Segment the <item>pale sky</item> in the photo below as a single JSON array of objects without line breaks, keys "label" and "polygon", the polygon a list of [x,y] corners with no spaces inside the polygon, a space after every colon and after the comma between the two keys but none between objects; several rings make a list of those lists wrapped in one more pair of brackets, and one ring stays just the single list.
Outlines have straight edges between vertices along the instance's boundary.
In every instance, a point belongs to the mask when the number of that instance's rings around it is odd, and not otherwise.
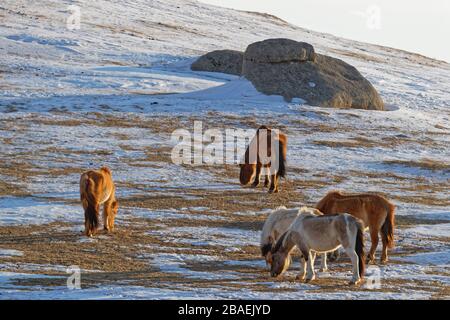
[{"label": "pale sky", "polygon": [[319,0],[199,0],[202,2],[236,9],[270,13],[298,26],[347,38],[407,50],[450,62],[450,0]]}]

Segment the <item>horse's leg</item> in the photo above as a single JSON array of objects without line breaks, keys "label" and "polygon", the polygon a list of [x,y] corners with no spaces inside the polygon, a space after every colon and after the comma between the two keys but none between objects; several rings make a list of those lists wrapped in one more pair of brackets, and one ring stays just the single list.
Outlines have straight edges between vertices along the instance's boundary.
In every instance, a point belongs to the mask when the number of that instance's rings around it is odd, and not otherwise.
[{"label": "horse's leg", "polygon": [[350,282],[350,284],[357,284],[360,282],[359,267],[359,263],[358,256],[354,249],[355,248],[348,247],[344,249],[351,260],[353,268],[353,274],[352,279]]},{"label": "horse's leg", "polygon": [[255,177],[254,181],[251,186],[253,187],[257,187],[259,185],[260,181],[261,169],[262,165],[261,164],[257,164],[256,166],[256,170]]},{"label": "horse's leg", "polygon": [[327,254],[328,258],[330,262],[335,262],[339,259],[340,253],[340,249],[338,249],[334,251]]},{"label": "horse's leg", "polygon": [[375,252],[378,244],[379,238],[378,234],[378,230],[375,229],[371,227],[370,229],[371,243],[372,241],[371,246],[368,257],[368,263],[374,263],[375,261]]},{"label": "horse's leg", "polygon": [[85,219],[85,234],[86,236],[90,236],[89,229],[90,228],[89,224],[87,211],[88,207],[88,203],[87,200],[83,199],[82,202],[83,207],[84,211]]},{"label": "horse's leg", "polygon": [[307,268],[306,282],[309,282],[315,279],[314,264],[315,257],[315,253],[313,253],[310,249],[309,254],[309,258],[307,262],[307,264],[308,270]]},{"label": "horse's leg", "polygon": [[107,232],[111,231],[110,228],[110,221],[112,214],[112,199],[110,198],[104,203],[103,210],[103,220],[104,230],[108,231]]},{"label": "horse's leg", "polygon": [[92,235],[91,229],[87,214],[86,209],[85,211],[85,234],[87,237],[91,237]]},{"label": "horse's leg", "polygon": [[306,263],[305,259],[303,255],[301,255],[300,260],[300,273],[297,275],[296,280],[298,280],[303,281],[305,279],[306,271]]},{"label": "horse's leg", "polygon": [[384,236],[383,238],[382,236],[382,246],[383,244],[382,250],[382,254],[380,259],[380,263],[382,264],[386,264],[388,260],[387,251],[387,243]]},{"label": "horse's leg", "polygon": [[271,184],[269,189],[269,193],[277,193],[278,191],[278,181],[277,176],[276,174],[272,174],[271,177]]},{"label": "horse's leg", "polygon": [[270,183],[270,177],[267,173],[265,176],[265,178],[264,187],[268,187]]},{"label": "horse's leg", "polygon": [[320,271],[323,272],[327,271],[328,270],[327,265],[327,253],[324,253],[320,256],[322,256],[321,262],[321,264],[322,262]]},{"label": "horse's leg", "polygon": [[112,207],[111,214],[108,220],[109,224],[109,227],[110,231],[114,231],[114,227],[115,217],[117,213],[118,208],[118,204],[117,200],[115,200],[112,202],[111,209]]}]

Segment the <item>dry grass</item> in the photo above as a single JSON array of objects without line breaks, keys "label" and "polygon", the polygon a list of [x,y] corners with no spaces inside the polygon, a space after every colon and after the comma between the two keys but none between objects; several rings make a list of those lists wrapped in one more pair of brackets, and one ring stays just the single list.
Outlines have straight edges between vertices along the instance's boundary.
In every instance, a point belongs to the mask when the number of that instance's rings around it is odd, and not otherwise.
[{"label": "dry grass", "polygon": [[440,170],[448,172],[450,172],[450,163],[426,158],[422,158],[422,159],[414,161],[415,160],[386,160],[382,162],[389,165],[399,165],[409,167],[414,167],[422,169],[430,170],[435,171]]},{"label": "dry grass", "polygon": [[[151,260],[159,253],[204,254],[219,257],[224,260],[260,260],[258,247],[248,245],[240,247],[240,251],[225,251],[223,247],[215,245],[194,246],[189,244],[168,242],[162,237],[151,235],[148,231],[163,230],[164,224],[171,227],[194,227],[198,226],[260,230],[266,215],[237,214],[245,212],[257,212],[280,206],[294,207],[302,203],[313,205],[318,199],[310,199],[307,195],[355,178],[365,178],[367,183],[387,186],[381,190],[390,198],[401,204],[405,202],[441,206],[450,206],[449,201],[438,198],[439,194],[444,194],[448,186],[429,181],[425,178],[404,176],[390,172],[364,172],[353,170],[346,174],[314,171],[298,166],[288,168],[288,179],[280,182],[280,193],[271,195],[261,187],[257,189],[240,187],[238,182],[239,168],[233,165],[193,166],[183,166],[192,173],[204,171],[214,176],[215,182],[233,185],[233,189],[218,190],[205,188],[172,188],[169,181],[159,181],[158,191],[153,192],[149,186],[128,181],[116,181],[117,187],[133,190],[137,195],[121,198],[119,214],[126,218],[119,220],[116,232],[108,235],[103,234],[93,242],[80,242],[84,237],[70,229],[74,225],[65,223],[54,223],[45,225],[0,227],[0,248],[16,249],[24,252],[24,256],[1,258],[8,271],[23,272],[24,264],[55,265],[78,265],[84,269],[101,269],[101,272],[83,272],[83,286],[126,282],[130,284],[161,288],[179,285],[185,287],[205,288],[223,286],[239,290],[243,285],[229,280],[211,280],[186,278],[181,274],[160,271]],[[28,119],[21,119],[14,123],[0,123],[10,129],[26,133],[30,123],[59,126],[76,126],[80,125],[116,128],[140,128],[162,138],[160,143],[146,147],[130,144],[131,136],[121,133],[113,133],[123,150],[142,151],[142,158],[125,158],[126,163],[138,169],[147,166],[159,168],[171,163],[170,155],[171,147],[164,143],[173,130],[180,128],[192,129],[194,120],[202,120],[205,128],[256,128],[261,124],[259,119],[209,112],[206,117],[147,117],[94,113],[89,113],[69,119],[70,113],[65,113],[65,119],[49,118],[36,115]],[[85,170],[70,163],[71,156],[80,155],[87,158],[91,153],[84,150],[74,150],[42,145],[40,151],[15,153],[13,162],[0,155],[0,175],[8,177],[7,181],[0,181],[0,195],[28,196],[26,188],[20,187],[37,176],[45,176],[51,179],[79,173]],[[260,268],[225,264],[221,261],[187,262],[186,268],[197,271],[234,271],[242,274],[242,279],[255,291],[288,291],[293,289],[267,288],[268,274]],[[316,132],[357,132],[353,128],[323,123],[303,123],[297,120],[270,118],[264,120],[264,124],[279,128],[286,132],[293,130],[312,134]],[[379,146],[393,147],[400,144],[420,142],[410,140],[407,136],[378,139],[361,135],[350,140],[340,141],[315,141],[314,143],[331,147],[368,148]],[[184,217],[168,218],[163,221],[132,217],[132,207],[153,210],[183,208],[183,213],[192,215],[192,219]],[[416,289],[433,290],[434,298],[448,297],[449,293],[438,283],[431,289],[427,284],[390,279],[381,291],[391,292],[407,288]],[[340,292],[348,279],[317,278],[315,292]],[[32,164],[56,154],[64,155],[66,165],[52,169],[37,166]],[[66,279],[18,279],[15,284],[48,286],[59,285]],[[397,225],[401,227],[419,224],[447,222],[425,220],[407,216],[397,216]],[[427,159],[423,165],[423,159],[418,162],[431,170],[448,170],[448,165]],[[218,216],[226,220],[205,220],[193,219],[198,213],[207,217]],[[404,246],[398,255],[413,252],[418,248]],[[63,275],[65,272],[34,270],[30,272]],[[14,139],[2,139],[10,147],[15,145]],[[112,156],[111,152],[106,149],[99,156]],[[333,266],[333,270],[346,271],[350,269]],[[288,127],[276,125],[281,120],[285,123],[290,123]],[[408,163],[394,162],[388,164],[412,165]],[[392,195],[389,190],[396,190],[399,195]],[[364,290],[360,288],[346,288],[346,290]],[[80,205],[80,226],[83,219]],[[78,205],[77,199],[69,202]],[[275,281],[292,281],[286,278]],[[317,114],[328,116],[326,112]]]},{"label": "dry grass", "polygon": [[343,147],[348,148],[368,148],[372,147],[377,146],[377,142],[361,137],[357,138],[355,138],[351,140],[337,141],[316,140],[312,142],[313,144],[334,148],[339,148]]}]

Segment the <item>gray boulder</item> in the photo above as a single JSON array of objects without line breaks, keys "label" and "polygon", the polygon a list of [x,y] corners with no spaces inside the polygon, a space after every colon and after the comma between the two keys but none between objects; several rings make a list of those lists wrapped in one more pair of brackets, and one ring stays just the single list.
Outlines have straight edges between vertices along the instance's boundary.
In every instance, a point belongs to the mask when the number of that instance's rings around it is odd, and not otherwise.
[{"label": "gray boulder", "polygon": [[257,42],[249,45],[246,50],[244,60],[259,63],[282,63],[310,61],[315,61],[315,52],[313,46],[304,42],[299,42],[288,39],[268,39],[268,40]]},{"label": "gray boulder", "polygon": [[241,75],[243,59],[243,52],[231,50],[217,50],[208,53],[200,57],[191,65],[191,69],[195,71],[201,71],[218,72],[236,75]]},{"label": "gray boulder", "polygon": [[341,60],[327,56],[315,53],[314,48],[309,44],[286,39],[270,39],[250,44],[244,54],[242,73],[255,87],[259,91],[268,95],[280,95],[290,102],[295,97],[305,99],[308,104],[326,107],[384,110],[384,103],[372,84],[360,74],[357,69]]}]

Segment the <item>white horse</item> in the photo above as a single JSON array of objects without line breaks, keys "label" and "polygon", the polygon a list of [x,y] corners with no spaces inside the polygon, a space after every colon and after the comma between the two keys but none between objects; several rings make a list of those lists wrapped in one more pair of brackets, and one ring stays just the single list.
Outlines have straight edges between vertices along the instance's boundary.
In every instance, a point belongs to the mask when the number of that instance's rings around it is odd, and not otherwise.
[{"label": "white horse", "polygon": [[299,214],[290,226],[288,230],[280,237],[272,250],[271,276],[276,277],[285,271],[289,267],[290,261],[290,252],[297,246],[302,254],[301,271],[296,279],[301,280],[305,280],[305,270],[307,265],[306,283],[315,279],[314,264],[316,252],[321,253],[325,253],[333,251],[342,246],[352,262],[353,266],[353,276],[350,284],[356,284],[360,283],[364,273],[365,266],[364,251],[363,224],[361,220],[346,213],[333,215],[327,215],[317,216],[306,209],[302,208]]},{"label": "white horse", "polygon": [[[307,211],[313,214],[322,215],[322,214],[319,210],[312,208],[302,207],[302,209],[294,208],[296,209],[288,209],[283,206],[281,206],[271,212],[267,218],[264,224],[261,235],[260,243],[261,255],[265,258],[267,266],[272,264],[272,255],[271,250],[280,236],[286,232],[301,210]],[[322,262],[320,271],[327,271],[327,263],[326,254],[322,254]]]}]

